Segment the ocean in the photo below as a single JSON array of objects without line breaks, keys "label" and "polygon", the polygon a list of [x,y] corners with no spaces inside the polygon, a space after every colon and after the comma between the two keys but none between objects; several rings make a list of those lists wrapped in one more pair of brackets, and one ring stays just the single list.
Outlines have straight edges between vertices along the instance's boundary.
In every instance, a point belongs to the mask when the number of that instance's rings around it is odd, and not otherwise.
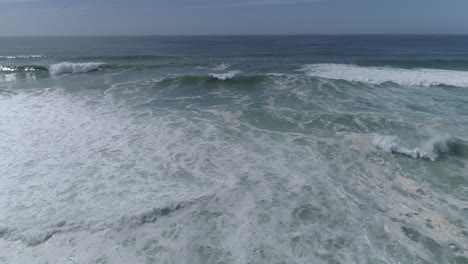
[{"label": "ocean", "polygon": [[128,37],[0,37],[0,263],[240,263],[343,263],[437,263],[468,264],[468,36],[377,36],[152,36]]}]

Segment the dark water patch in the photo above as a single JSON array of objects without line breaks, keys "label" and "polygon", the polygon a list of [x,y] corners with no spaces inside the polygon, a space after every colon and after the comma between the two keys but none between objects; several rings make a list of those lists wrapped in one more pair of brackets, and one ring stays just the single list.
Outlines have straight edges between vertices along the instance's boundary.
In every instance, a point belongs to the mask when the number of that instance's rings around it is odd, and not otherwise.
[{"label": "dark water patch", "polygon": [[89,56],[73,57],[69,57],[69,59],[74,60],[97,60],[118,61],[127,61],[131,62],[136,61],[157,61],[171,59],[180,59],[182,58],[177,56],[159,55],[117,55],[115,56]]},{"label": "dark water patch", "polygon": [[429,250],[427,251],[432,253],[434,258],[436,258],[441,264],[444,257],[442,257],[448,253],[449,253],[447,249],[445,249],[438,243],[433,239],[420,233],[420,232],[415,229],[408,227],[404,227],[404,225],[401,229],[404,235],[414,242],[419,244],[423,246]]},{"label": "dark water patch", "polygon": [[226,85],[237,85],[241,86],[244,85],[246,86],[258,84],[269,80],[269,76],[259,75],[243,76],[239,75],[226,77],[226,79],[218,78],[211,76],[207,75],[203,76],[191,75],[185,75],[169,78],[165,78],[159,82],[160,86],[164,87],[176,85],[185,86],[200,86],[204,85],[209,86],[217,85],[221,84]]},{"label": "dark water patch", "polygon": [[127,225],[129,224],[138,226],[141,225],[148,223],[152,223],[159,219],[161,217],[167,216],[168,215],[172,212],[179,210],[184,207],[183,206],[179,204],[177,205],[172,207],[154,208],[146,212],[135,215],[129,216],[125,216],[120,219],[121,224],[123,225]]},{"label": "dark water patch", "polygon": [[203,204],[213,198],[213,194],[209,194],[203,196],[160,207],[154,207],[148,210],[141,211],[143,212],[126,215],[112,219],[75,219],[71,221],[60,221],[50,224],[31,226],[30,228],[22,229],[18,227],[0,227],[0,239],[4,239],[10,241],[20,241],[29,246],[37,246],[48,241],[54,236],[58,234],[72,232],[81,230],[91,232],[111,229],[116,230],[127,228],[137,227],[143,225],[153,223],[164,217],[167,217],[177,211],[191,207],[199,204]]}]

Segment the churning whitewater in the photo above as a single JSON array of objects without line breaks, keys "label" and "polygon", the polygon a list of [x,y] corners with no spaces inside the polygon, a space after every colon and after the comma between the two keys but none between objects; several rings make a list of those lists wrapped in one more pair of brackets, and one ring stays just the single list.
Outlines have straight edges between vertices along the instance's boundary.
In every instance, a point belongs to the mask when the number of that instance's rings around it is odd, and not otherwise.
[{"label": "churning whitewater", "polygon": [[[14,46],[18,39],[4,39],[0,46],[0,263],[390,263],[468,263],[468,64],[455,59],[468,52],[468,37],[450,37],[445,41],[428,36],[417,37],[431,48],[408,46],[415,39],[393,40],[389,37],[341,37],[323,36],[251,37],[192,37],[64,38],[63,42],[39,39]],[[226,43],[222,48],[215,45],[220,39]]]}]

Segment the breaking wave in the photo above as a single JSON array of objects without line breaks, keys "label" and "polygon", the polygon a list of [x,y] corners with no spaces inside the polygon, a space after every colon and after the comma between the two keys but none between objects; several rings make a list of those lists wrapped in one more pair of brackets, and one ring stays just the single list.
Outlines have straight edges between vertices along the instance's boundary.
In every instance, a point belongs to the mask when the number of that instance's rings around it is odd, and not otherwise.
[{"label": "breaking wave", "polygon": [[39,58],[43,58],[47,56],[41,55],[15,55],[13,56],[0,56],[0,59],[6,59],[10,60],[15,59],[22,59]]},{"label": "breaking wave", "polygon": [[[208,73],[204,76],[194,75],[183,75],[166,79],[202,80],[227,81],[246,79],[255,80],[261,79],[265,80],[269,79],[280,78],[295,76],[303,76],[311,79],[322,78],[364,83],[377,84],[393,83],[408,86],[433,86],[444,85],[458,87],[468,87],[468,71],[461,71],[434,69],[409,69],[385,67],[365,67],[353,65],[339,64],[312,64],[303,66],[302,71],[306,74],[295,74],[278,72],[253,75],[241,75],[241,70],[224,71],[231,65],[225,64],[220,64],[210,70],[215,72]],[[42,65],[0,65],[0,73],[41,72],[47,72],[52,76],[56,75],[85,73],[98,71],[104,68],[115,71],[132,70],[140,70],[157,69],[169,67],[179,67],[179,64],[146,65],[120,64],[109,64],[102,62],[61,62],[50,66]]]},{"label": "breaking wave", "polygon": [[101,69],[105,64],[106,63],[95,62],[77,63],[65,62],[61,62],[63,63],[54,64],[50,66],[49,71],[52,75],[70,74],[77,73],[84,73],[96,71]]},{"label": "breaking wave", "polygon": [[237,74],[241,73],[238,71],[230,71],[226,73],[215,73],[209,74],[209,76],[215,79],[223,81],[228,80],[234,78]]},{"label": "breaking wave", "polygon": [[0,65],[0,73],[9,73],[28,72],[47,71],[48,71],[48,68],[44,66],[34,65],[14,66],[4,66]]},{"label": "breaking wave", "polygon": [[338,64],[310,64],[305,66],[301,69],[309,76],[331,79],[376,84],[381,84],[391,82],[401,85],[420,86],[432,86],[443,85],[463,87],[468,87],[468,71],[461,71],[434,69],[407,69],[387,67],[363,67],[354,65]]},{"label": "breaking wave", "polygon": [[373,144],[378,148],[391,153],[396,153],[419,159],[427,159],[433,161],[437,160],[442,155],[452,153],[456,155],[462,155],[466,154],[466,147],[461,141],[447,135],[439,135],[417,140],[406,139],[393,135],[383,135],[375,134],[373,140]]},{"label": "breaking wave", "polygon": [[357,65],[367,67],[376,67],[384,65],[386,66],[393,67],[412,69],[417,68],[422,68],[445,69],[457,69],[464,70],[468,69],[468,59],[456,58],[458,59],[410,59],[412,58],[404,59],[401,58],[397,59],[371,59],[367,59],[355,61]]}]

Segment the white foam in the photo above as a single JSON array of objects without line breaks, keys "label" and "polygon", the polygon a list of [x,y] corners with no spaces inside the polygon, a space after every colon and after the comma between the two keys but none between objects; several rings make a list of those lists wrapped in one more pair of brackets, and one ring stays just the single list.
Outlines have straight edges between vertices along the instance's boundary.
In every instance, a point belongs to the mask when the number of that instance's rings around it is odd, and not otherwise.
[{"label": "white foam", "polygon": [[[323,255],[333,256],[337,263],[351,263],[361,256],[386,262],[414,263],[397,255],[386,256],[385,243],[404,243],[397,252],[409,252],[419,258],[431,254],[429,250],[402,237],[400,223],[407,223],[432,238],[442,246],[446,240],[464,246],[464,239],[459,237],[462,227],[446,224],[443,228],[425,229],[424,221],[430,217],[435,225],[442,222],[432,215],[448,215],[455,222],[463,221],[463,210],[446,204],[454,194],[428,189],[426,199],[418,199],[395,190],[392,179],[406,172],[392,162],[374,162],[358,152],[361,144],[371,145],[373,135],[363,135],[351,151],[340,137],[288,132],[270,131],[259,123],[257,109],[246,107],[244,101],[218,106],[203,106],[193,110],[177,107],[146,107],[148,100],[169,99],[184,102],[189,94],[174,94],[171,99],[165,89],[151,89],[158,80],[133,80],[118,84],[104,93],[90,89],[75,90],[63,89],[18,89],[15,95],[0,96],[0,111],[2,118],[0,145],[0,167],[2,171],[0,185],[0,259],[6,263],[135,263],[143,262],[196,263],[224,262],[229,263],[262,263],[270,261],[324,263]],[[419,218],[403,216],[397,206],[403,204],[413,211],[424,209]],[[209,94],[223,98],[231,93],[216,91]],[[286,113],[277,109],[275,115]]]},{"label": "white foam", "polygon": [[415,158],[428,159],[434,161],[438,158],[440,154],[448,151],[449,149],[448,143],[450,139],[450,137],[446,135],[439,135],[431,137],[418,146],[414,146],[416,147],[405,145],[397,136],[387,135],[380,135],[376,134],[373,140],[373,144],[380,149],[385,151],[394,153],[398,153]]},{"label": "white foam", "polygon": [[15,70],[15,68],[10,66],[1,66],[0,64],[0,72],[14,72]]},{"label": "white foam", "polygon": [[213,70],[218,71],[222,71],[227,70],[230,66],[231,65],[227,64],[221,63],[223,64],[216,65],[213,69]]},{"label": "white foam", "polygon": [[47,56],[41,55],[17,55],[15,56],[0,56],[0,59],[21,59],[38,58],[42,58]]},{"label": "white foam", "polygon": [[305,65],[302,69],[308,75],[318,77],[356,82],[361,82],[375,84],[382,84],[388,82],[396,83],[401,85],[422,86],[446,85],[464,87],[468,87],[468,72],[464,71],[459,71],[436,69],[406,69],[386,67],[363,67],[354,65],[336,64],[311,64],[309,65]]},{"label": "white foam", "polygon": [[104,66],[106,64],[98,62],[74,63],[68,62],[67,62],[64,62],[60,63],[51,65],[49,69],[50,73],[54,75],[58,75],[70,73],[85,73],[94,71],[98,70]]},{"label": "white foam", "polygon": [[213,73],[209,75],[211,77],[215,79],[221,80],[222,81],[231,79],[236,76],[236,75],[240,73],[239,71],[230,71],[226,73],[221,73],[217,74]]}]

